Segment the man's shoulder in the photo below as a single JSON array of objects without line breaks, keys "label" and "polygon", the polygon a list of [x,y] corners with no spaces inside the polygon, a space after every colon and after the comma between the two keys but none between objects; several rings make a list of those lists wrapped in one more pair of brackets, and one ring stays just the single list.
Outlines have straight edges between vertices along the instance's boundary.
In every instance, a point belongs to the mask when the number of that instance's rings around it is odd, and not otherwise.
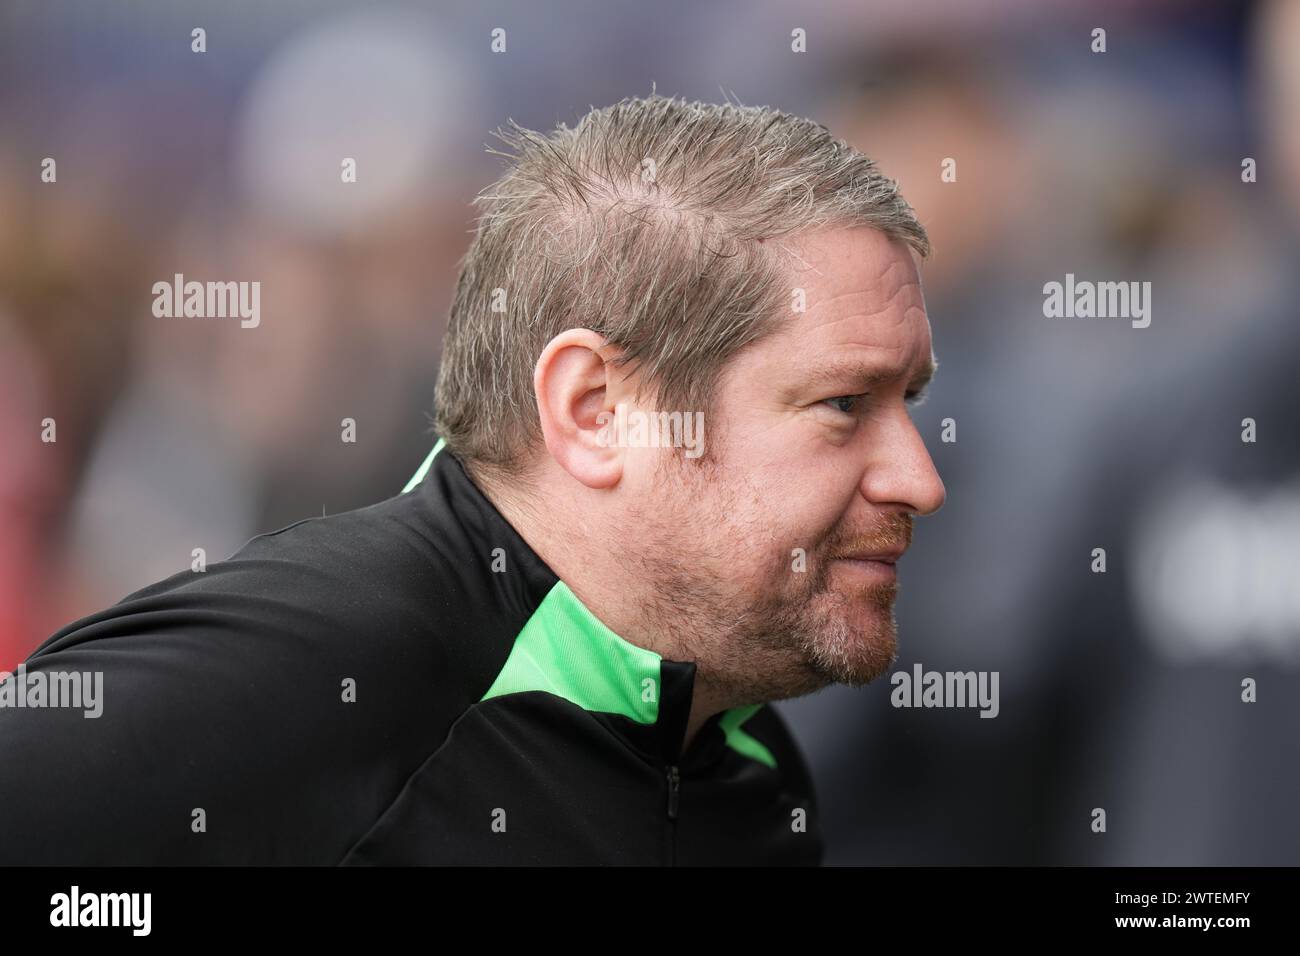
[{"label": "man's shoulder", "polygon": [[138,589],[107,608],[67,626],[39,649],[43,652],[79,631],[79,638],[96,637],[108,622],[164,613],[178,625],[200,627],[205,623],[227,623],[251,643],[289,634],[310,639],[318,652],[338,643],[349,655],[405,643],[417,648],[441,636],[448,619],[438,611],[460,596],[453,556],[440,551],[428,527],[420,524],[410,502],[398,496],[370,506],[333,515],[309,517],[253,537],[227,558],[206,564],[198,551],[190,568]]},{"label": "man's shoulder", "polygon": [[508,655],[518,626],[494,607],[489,570],[465,550],[476,547],[469,535],[438,527],[414,496],[406,493],[354,511],[306,518],[252,538],[226,559],[191,568],[137,590],[107,608],[69,624],[44,642],[29,659],[29,666],[55,666],[69,651],[113,669],[144,667],[160,653],[170,660],[178,678],[191,685],[239,684],[250,679],[272,681],[287,690],[308,675],[317,689],[331,683],[338,694],[385,702],[382,711],[400,722],[420,713],[419,724],[434,732],[474,703],[487,690]]},{"label": "man's shoulder", "polygon": [[[156,582],[58,631],[24,662],[25,675],[84,674],[102,708],[93,721],[68,708],[0,709],[0,758],[34,769],[45,790],[19,780],[0,790],[7,812],[31,825],[27,836],[6,849],[10,860],[55,862],[191,861],[218,862],[336,862],[374,824],[426,759],[444,744],[455,721],[489,690],[529,609],[526,602],[509,600],[513,583],[477,557],[493,539],[434,502],[399,496],[353,512],[309,518],[253,538],[230,557]],[[222,821],[219,839],[195,840],[187,825],[199,793],[206,813]],[[78,809],[75,775],[100,781],[120,799]]]},{"label": "man's shoulder", "polygon": [[241,599],[254,599],[263,615],[272,622],[292,613],[291,626],[309,625],[325,636],[352,644],[406,642],[421,645],[444,634],[450,621],[441,609],[470,598],[459,579],[454,543],[439,539],[439,530],[425,522],[411,495],[400,495],[363,508],[330,515],[308,517],[281,528],[254,537],[226,559],[197,574],[180,575],[130,596],[129,600],[167,591],[222,594]]},{"label": "man's shoulder", "polygon": [[[24,836],[10,841],[0,859],[37,862],[335,862],[373,825],[459,718],[490,686],[512,638],[487,610],[478,628],[466,623],[481,592],[470,598],[478,563],[457,554],[476,536],[449,527],[441,539],[426,505],[394,498],[353,512],[310,518],[253,538],[227,559],[172,575],[61,629],[26,659],[22,685],[57,675],[83,676],[99,707],[94,720],[61,705],[0,710],[0,759],[25,767],[33,778],[9,779],[0,796]],[[209,840],[196,838],[189,819],[197,805],[217,823]],[[94,780],[100,798],[88,807],[82,801],[86,780]]]}]

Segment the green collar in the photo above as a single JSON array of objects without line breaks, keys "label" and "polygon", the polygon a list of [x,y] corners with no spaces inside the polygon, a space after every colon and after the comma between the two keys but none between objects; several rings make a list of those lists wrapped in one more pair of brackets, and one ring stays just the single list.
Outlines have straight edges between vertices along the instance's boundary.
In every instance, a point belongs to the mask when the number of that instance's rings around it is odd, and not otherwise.
[{"label": "green collar", "polygon": [[[563,581],[559,579],[516,637],[508,659],[481,700],[530,691],[541,691],[563,698],[589,712],[623,715],[638,724],[649,725],[659,722],[666,663],[659,654],[623,639],[596,617]],[[724,710],[718,721],[727,745],[745,756],[775,768],[776,762],[769,749],[740,726],[762,707],[761,703]],[[445,442],[440,438],[402,493],[412,491],[424,479]]]}]

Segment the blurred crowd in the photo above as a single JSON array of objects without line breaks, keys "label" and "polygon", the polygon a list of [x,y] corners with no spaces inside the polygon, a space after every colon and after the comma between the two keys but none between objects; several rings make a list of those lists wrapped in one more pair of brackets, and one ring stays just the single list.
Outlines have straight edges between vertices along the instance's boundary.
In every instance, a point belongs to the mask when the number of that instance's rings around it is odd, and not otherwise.
[{"label": "blurred crowd", "polygon": [[[1001,714],[892,709],[887,686],[836,688],[780,705],[814,766],[832,863],[1273,864],[1300,862],[1300,742],[1300,410],[1297,405],[1300,214],[1300,2],[1098,2],[944,4],[919,2],[581,4],[153,3],[6,5],[0,19],[0,670],[11,669],[55,629],[192,564],[195,547],[216,562],[254,535],[311,515],[360,507],[398,492],[427,452],[439,345],[456,270],[474,224],[470,198],[498,175],[489,132],[510,118],[540,129],[575,120],[589,107],[648,92],[766,104],[818,119],[897,177],[936,246],[923,280],[941,370],[916,420],[949,490],[944,510],[921,523],[900,569],[900,667],[1000,671]],[[1152,325],[1044,318],[1042,285],[1066,276],[1153,283]],[[261,325],[156,318],[151,287],[174,276],[262,282]],[[791,52],[791,29],[807,30],[808,53]],[[356,159],[357,183],[340,182],[342,158]],[[1241,701],[1242,679],[1257,681],[1258,702]],[[1093,548],[1107,550],[1107,572],[1091,571]],[[1096,807],[1107,808],[1107,832],[1090,828]],[[956,442],[939,441],[945,418],[956,421]],[[1256,421],[1256,442],[1241,441],[1244,418]],[[1093,28],[1106,29],[1106,52],[1094,52]],[[340,441],[345,419],[356,422],[356,442]],[[493,29],[504,29],[505,52],[490,49]]]}]

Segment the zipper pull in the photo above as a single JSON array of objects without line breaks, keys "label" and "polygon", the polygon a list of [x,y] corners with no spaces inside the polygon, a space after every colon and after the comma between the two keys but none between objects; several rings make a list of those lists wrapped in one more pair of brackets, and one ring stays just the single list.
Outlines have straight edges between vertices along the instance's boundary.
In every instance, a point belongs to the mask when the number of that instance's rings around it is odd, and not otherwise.
[{"label": "zipper pull", "polygon": [[671,765],[667,768],[668,786],[668,798],[667,815],[670,820],[677,820],[678,805],[680,782],[679,768],[675,765]]}]

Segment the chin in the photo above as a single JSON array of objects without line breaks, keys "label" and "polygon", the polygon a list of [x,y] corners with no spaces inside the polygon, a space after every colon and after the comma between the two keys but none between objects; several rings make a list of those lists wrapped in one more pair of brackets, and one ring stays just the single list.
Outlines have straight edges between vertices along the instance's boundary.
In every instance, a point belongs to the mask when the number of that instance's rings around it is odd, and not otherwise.
[{"label": "chin", "polygon": [[854,686],[864,685],[886,674],[897,660],[897,631],[892,605],[885,607],[872,603],[865,608],[855,601],[852,612],[836,614],[818,628],[811,645],[806,648],[809,663],[826,681]]}]

